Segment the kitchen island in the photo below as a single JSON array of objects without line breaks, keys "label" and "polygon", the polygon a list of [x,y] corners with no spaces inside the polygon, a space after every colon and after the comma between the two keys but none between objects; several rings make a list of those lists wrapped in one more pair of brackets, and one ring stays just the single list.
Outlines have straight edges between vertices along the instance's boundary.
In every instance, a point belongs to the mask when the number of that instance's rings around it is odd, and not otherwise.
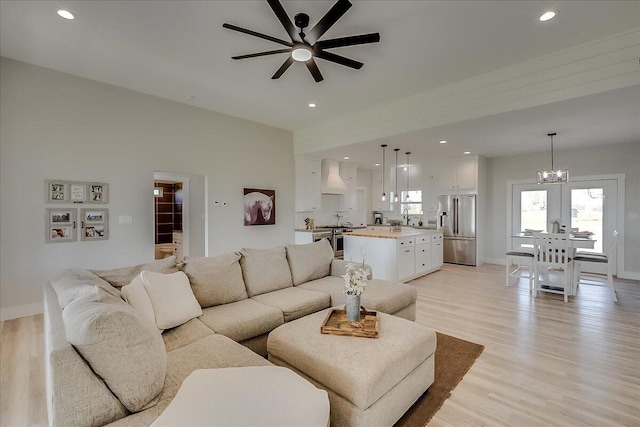
[{"label": "kitchen island", "polygon": [[404,226],[401,231],[391,231],[391,227],[377,226],[344,234],[344,259],[348,261],[359,262],[363,261],[373,268],[373,278],[405,282],[440,269],[443,263],[443,233],[438,230],[415,229]]}]

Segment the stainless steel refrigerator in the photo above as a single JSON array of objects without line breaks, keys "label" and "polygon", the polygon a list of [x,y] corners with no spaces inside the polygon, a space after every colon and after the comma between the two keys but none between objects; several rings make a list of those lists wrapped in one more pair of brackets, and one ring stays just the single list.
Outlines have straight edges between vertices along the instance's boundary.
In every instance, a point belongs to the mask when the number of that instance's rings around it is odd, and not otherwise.
[{"label": "stainless steel refrigerator", "polygon": [[444,262],[458,264],[476,266],[476,195],[443,195],[438,197],[438,229],[442,230],[444,239],[443,248]]}]

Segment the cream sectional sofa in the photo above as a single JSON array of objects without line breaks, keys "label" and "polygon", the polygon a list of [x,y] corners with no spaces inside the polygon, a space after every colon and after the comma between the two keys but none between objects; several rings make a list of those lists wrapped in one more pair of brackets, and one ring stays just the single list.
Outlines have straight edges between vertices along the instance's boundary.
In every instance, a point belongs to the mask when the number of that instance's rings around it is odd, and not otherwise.
[{"label": "cream sectional sofa", "polygon": [[[183,380],[195,369],[271,365],[266,359],[266,340],[269,332],[286,322],[344,303],[343,279],[346,263],[333,257],[327,241],[267,249],[244,249],[238,253],[209,258],[188,258],[178,264],[174,257],[143,265],[109,271],[66,270],[57,278],[44,286],[45,313],[46,395],[50,426],[140,426],[152,424],[174,397]],[[185,272],[194,295],[202,310],[202,315],[160,334],[156,326],[123,300],[120,289],[130,283],[143,270],[165,273]],[[416,290],[411,285],[371,279],[361,301],[365,307],[415,321]]]}]

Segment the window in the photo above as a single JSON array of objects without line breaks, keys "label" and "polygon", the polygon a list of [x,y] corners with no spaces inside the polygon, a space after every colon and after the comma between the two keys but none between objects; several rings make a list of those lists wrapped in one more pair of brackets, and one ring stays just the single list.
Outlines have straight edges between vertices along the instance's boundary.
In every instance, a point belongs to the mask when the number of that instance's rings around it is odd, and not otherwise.
[{"label": "window", "polygon": [[401,191],[401,213],[405,213],[406,209],[409,215],[423,215],[422,204],[422,190],[410,190],[408,191]]},{"label": "window", "polygon": [[521,230],[538,230],[547,231],[547,190],[538,190],[528,191],[526,190],[521,192],[521,203],[520,210]]}]

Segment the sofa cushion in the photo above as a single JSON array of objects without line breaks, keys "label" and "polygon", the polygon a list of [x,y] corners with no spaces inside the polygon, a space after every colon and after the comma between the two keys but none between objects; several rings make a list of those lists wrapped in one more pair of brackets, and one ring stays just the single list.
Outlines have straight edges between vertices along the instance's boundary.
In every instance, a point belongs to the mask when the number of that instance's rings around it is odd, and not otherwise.
[{"label": "sofa cushion", "polygon": [[177,327],[165,330],[162,334],[162,336],[167,353],[190,344],[214,333],[210,328],[205,325],[198,319],[192,319],[187,322]]},{"label": "sofa cushion", "polygon": [[201,307],[207,307],[239,301],[248,297],[243,278],[242,271],[240,264],[240,255],[236,253],[226,254],[215,257],[208,257],[186,258],[181,269],[185,272],[189,279],[193,292]]},{"label": "sofa cushion", "polygon": [[259,295],[252,297],[255,301],[275,307],[282,311],[284,317],[284,321],[287,322],[329,307],[331,306],[331,297],[326,293],[291,287]]},{"label": "sofa cushion", "polygon": [[217,334],[221,334],[239,342],[261,335],[270,331],[284,323],[282,311],[274,307],[260,303],[251,299],[244,300],[224,305],[210,307],[203,310],[203,314],[199,319]]},{"label": "sofa cushion", "polygon": [[[389,314],[393,314],[415,303],[417,296],[417,290],[412,286],[404,283],[375,279],[367,280],[367,285],[361,299],[361,304],[369,310],[374,310]],[[325,292],[329,294],[331,298],[331,305],[333,306],[345,304],[344,285],[344,280],[340,277],[329,276],[324,278],[312,281],[299,286],[300,288],[320,292]]]},{"label": "sofa cushion", "polygon": [[180,271],[170,274],[166,274],[148,271],[141,271],[140,276],[152,304],[155,317],[155,323],[158,328],[162,330],[178,326],[192,319],[202,315],[202,310],[194,295],[187,277],[184,273]]},{"label": "sofa cushion", "polygon": [[112,286],[107,282],[88,270],[82,269],[65,269],[51,284],[57,295],[59,306],[63,309],[76,298],[83,287],[87,287],[98,286],[110,294],[116,297],[120,298],[120,291]]},{"label": "sofa cushion", "polygon": [[241,252],[241,265],[246,288],[249,297],[293,286],[286,254],[285,247],[280,246],[275,248],[265,249],[251,249],[243,248]]},{"label": "sofa cushion", "polygon": [[154,404],[164,384],[167,358],[163,341],[157,329],[149,322],[141,317],[125,302],[110,295],[98,287],[93,287],[92,291],[83,293],[65,308],[62,315],[66,334],[70,342],[92,367],[93,371],[103,379],[109,388],[129,411],[135,412]]},{"label": "sofa cushion", "polygon": [[334,257],[333,250],[327,239],[323,239],[317,242],[306,244],[290,245],[286,246],[286,252],[294,287],[311,280],[318,279],[329,275],[331,268],[331,262]]},{"label": "sofa cushion", "polygon": [[157,272],[167,274],[174,273],[179,270],[175,256],[171,256],[166,258],[148,263],[134,266],[108,270],[89,270],[108,282],[113,286],[117,288],[120,288],[128,284],[143,270]]},{"label": "sofa cushion", "polygon": [[111,427],[130,427],[149,426],[158,418],[174,397],[185,378],[197,369],[207,369],[248,366],[271,366],[270,362],[239,344],[222,335],[210,335],[190,344],[167,353],[167,372],[164,386],[157,405],[146,410],[121,419],[109,425]]}]

